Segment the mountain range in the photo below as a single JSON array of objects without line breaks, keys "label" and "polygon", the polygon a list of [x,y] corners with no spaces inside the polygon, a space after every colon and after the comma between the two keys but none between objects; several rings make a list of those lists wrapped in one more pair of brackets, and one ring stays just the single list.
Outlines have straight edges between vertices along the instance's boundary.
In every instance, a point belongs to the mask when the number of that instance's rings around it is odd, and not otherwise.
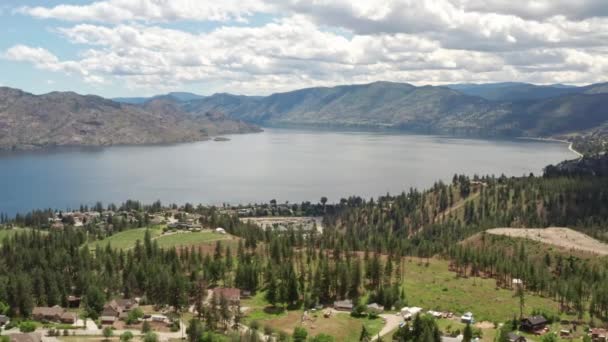
[{"label": "mountain range", "polygon": [[605,109],[608,104],[608,83],[579,87],[559,85],[541,86],[523,83],[469,84],[418,87],[405,83],[375,82],[369,84],[308,88],[261,97],[253,97],[223,93],[185,100],[171,94],[151,98],[146,101],[161,100],[169,102],[194,116],[210,111],[221,112],[230,117],[259,125],[276,126],[292,125],[382,128],[398,129],[412,132],[480,136],[512,136],[551,137],[592,132],[608,128],[608,113]]},{"label": "mountain range", "polygon": [[33,149],[57,146],[105,146],[110,145],[172,143],[202,140],[222,134],[256,132],[259,127],[226,117],[222,113],[212,112],[203,113],[195,117],[179,110],[177,107],[168,107],[154,106],[155,101],[147,101],[148,106],[139,106],[122,103],[90,95],[85,96],[70,92],[54,92],[42,95],[35,95],[11,88],[0,87],[0,149]]},{"label": "mountain range", "polygon": [[556,137],[565,138],[594,134],[608,134],[608,82],[581,87],[562,85],[541,86],[523,83],[459,84],[443,86],[415,86],[407,83],[375,82],[366,84],[308,88],[265,96],[248,96],[223,93],[205,96],[181,92],[150,97],[105,99],[97,96],[57,92],[41,95],[32,95],[16,89],[0,88],[0,148],[30,148],[61,145],[99,145],[165,143],[201,140],[216,135],[259,131],[258,126],[296,126],[377,128],[403,130],[408,132],[494,137]]}]

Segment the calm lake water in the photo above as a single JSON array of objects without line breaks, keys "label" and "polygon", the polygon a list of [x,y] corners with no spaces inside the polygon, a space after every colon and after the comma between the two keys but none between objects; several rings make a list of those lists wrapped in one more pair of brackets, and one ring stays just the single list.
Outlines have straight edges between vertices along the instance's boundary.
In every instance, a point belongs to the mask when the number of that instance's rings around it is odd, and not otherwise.
[{"label": "calm lake water", "polygon": [[321,196],[326,196],[332,202],[351,195],[370,197],[390,193],[398,193],[411,187],[426,188],[438,180],[450,181],[454,173],[520,176],[531,172],[540,173],[544,166],[574,157],[565,144],[522,140],[481,140],[385,133],[316,131],[289,129],[268,129],[263,133],[231,136],[228,142],[204,142],[163,146],[114,147],[92,150],[79,149],[0,154],[0,212],[11,214],[37,208],[50,208],[61,209],[76,208],[81,204],[92,204],[96,201],[120,203],[130,198],[149,203],[158,199],[165,203],[202,203],[207,204],[260,202],[275,199],[280,202],[318,201]]}]

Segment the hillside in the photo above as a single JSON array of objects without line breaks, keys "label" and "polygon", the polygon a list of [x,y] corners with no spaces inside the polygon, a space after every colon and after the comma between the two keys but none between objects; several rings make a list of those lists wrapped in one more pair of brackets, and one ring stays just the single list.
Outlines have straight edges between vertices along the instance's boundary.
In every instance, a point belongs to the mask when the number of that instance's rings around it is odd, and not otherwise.
[{"label": "hillside", "polygon": [[153,110],[142,107],[116,102],[96,96],[85,96],[70,92],[57,92],[41,95],[34,95],[19,90],[0,87],[0,149],[31,149],[55,146],[100,146],[130,144],[172,143],[202,140],[214,136],[223,134],[252,132],[260,129],[252,125],[228,118],[220,113],[205,113],[194,118],[175,107],[157,107]]},{"label": "hillside", "polygon": [[[311,88],[275,94],[265,97],[253,97],[219,94],[199,99],[181,102],[179,107],[195,116],[207,111],[220,111],[234,118],[261,125],[294,125],[391,128],[415,132],[480,136],[554,136],[593,131],[608,124],[608,114],[603,109],[608,100],[608,95],[604,91],[606,86],[601,84],[575,88],[565,87],[551,87],[559,96],[532,100],[510,101],[496,101],[466,94],[459,90],[437,86],[416,87],[409,84],[386,82],[376,82],[369,84]],[[507,84],[501,88],[518,87],[521,84]],[[494,87],[499,92],[501,87]]]}]

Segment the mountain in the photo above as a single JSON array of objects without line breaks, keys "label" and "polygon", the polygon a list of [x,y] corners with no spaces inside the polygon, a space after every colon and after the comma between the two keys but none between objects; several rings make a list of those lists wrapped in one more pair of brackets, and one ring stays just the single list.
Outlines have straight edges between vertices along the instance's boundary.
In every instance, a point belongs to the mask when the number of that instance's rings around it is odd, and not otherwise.
[{"label": "mountain", "polygon": [[476,84],[456,84],[446,85],[446,87],[456,90],[464,94],[481,97],[488,100],[501,101],[540,100],[572,94],[591,94],[604,93],[608,92],[608,83],[597,84],[581,87],[560,84],[548,85],[537,85],[526,83],[508,82],[502,83]]},{"label": "mountain", "polygon": [[152,99],[160,97],[170,97],[178,101],[188,101],[205,98],[204,96],[191,93],[187,92],[171,92],[164,95],[159,95],[152,97],[123,97],[113,98],[112,100],[117,102],[131,104],[142,104]]},{"label": "mountain", "polygon": [[[84,96],[71,92],[54,92],[42,95],[35,95],[16,89],[0,87],[0,149],[28,149],[55,146],[101,146],[123,144],[139,144],[172,143],[202,140],[217,135],[233,133],[241,133],[259,131],[257,127],[227,117],[220,113],[202,113],[195,117],[176,108],[168,106],[146,107],[121,103],[91,95]],[[179,100],[169,101],[159,100],[178,104]]]},{"label": "mountain", "polygon": [[579,87],[569,87],[561,85],[554,85],[546,86],[523,83],[508,82],[504,83],[480,84],[459,84],[447,85],[447,87],[457,90],[465,94],[473,96],[478,96],[488,100],[499,101],[512,101],[545,99],[562,95],[578,93],[582,92]]},{"label": "mountain", "polygon": [[[542,99],[511,101],[498,101],[470,95],[449,87],[437,86],[426,86],[418,87],[405,83],[375,82],[368,84],[309,88],[257,98],[224,94],[217,94],[201,99],[178,103],[180,108],[194,116],[210,111],[220,111],[233,118],[261,125],[293,125],[390,128],[415,132],[483,136],[552,136],[590,130],[607,124],[608,114],[603,110],[608,101],[605,91],[608,87],[602,84],[576,88],[576,93],[568,94]],[[511,83],[501,85],[508,89],[519,84]]]}]

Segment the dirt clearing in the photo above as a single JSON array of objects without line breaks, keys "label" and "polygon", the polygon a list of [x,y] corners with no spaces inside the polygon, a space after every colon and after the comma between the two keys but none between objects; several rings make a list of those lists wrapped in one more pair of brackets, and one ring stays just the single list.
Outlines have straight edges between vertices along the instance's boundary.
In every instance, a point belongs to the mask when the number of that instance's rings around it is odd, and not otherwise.
[{"label": "dirt clearing", "polygon": [[568,228],[551,227],[543,229],[519,228],[498,228],[486,230],[488,234],[503,235],[511,237],[526,238],[535,241],[574,250],[589,252],[601,255],[608,255],[608,244],[603,243],[584,234]]}]

